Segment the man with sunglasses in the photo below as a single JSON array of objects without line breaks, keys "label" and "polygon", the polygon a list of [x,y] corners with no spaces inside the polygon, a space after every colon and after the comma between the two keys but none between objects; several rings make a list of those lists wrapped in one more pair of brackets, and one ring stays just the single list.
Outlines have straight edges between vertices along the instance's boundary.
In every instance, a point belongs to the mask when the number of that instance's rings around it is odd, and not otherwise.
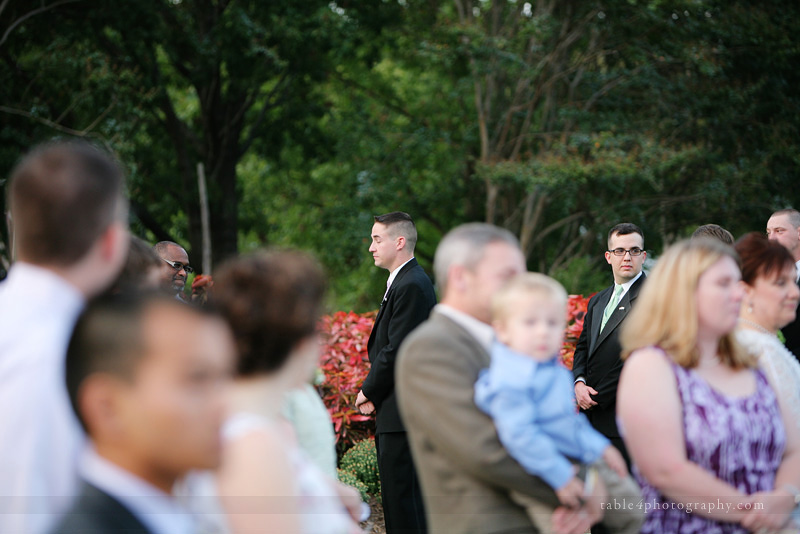
[{"label": "man with sunglasses", "polygon": [[619,333],[624,320],[630,312],[633,304],[646,278],[642,270],[647,255],[644,249],[644,238],[642,230],[632,223],[619,223],[608,232],[605,260],[611,265],[614,281],[612,285],[596,294],[590,299],[582,331],[574,354],[573,367],[575,396],[580,409],[584,412],[594,428],[609,439],[620,450],[630,469],[630,460],[616,424],[616,401],[617,387],[622,366]]},{"label": "man with sunglasses", "polygon": [[154,245],[153,249],[159,257],[163,260],[163,264],[161,268],[161,285],[164,290],[184,300],[183,293],[187,278],[187,276],[193,272],[193,268],[189,264],[189,259],[186,250],[176,243],[169,241],[163,241]]}]

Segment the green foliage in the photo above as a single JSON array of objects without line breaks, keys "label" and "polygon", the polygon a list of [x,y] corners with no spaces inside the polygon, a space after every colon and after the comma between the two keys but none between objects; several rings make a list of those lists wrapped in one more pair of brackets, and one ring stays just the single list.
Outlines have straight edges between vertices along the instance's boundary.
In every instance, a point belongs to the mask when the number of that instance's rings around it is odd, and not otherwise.
[{"label": "green foliage", "polygon": [[[606,229],[625,219],[641,225],[654,254],[701,223],[717,222],[737,235],[762,227],[771,210],[800,203],[800,92],[799,3],[774,0],[650,0],[570,0],[530,2],[471,0],[380,2],[198,1],[43,3],[38,15],[23,1],[2,6],[0,56],[0,180],[31,145],[56,136],[84,136],[116,153],[128,168],[133,231],[152,240],[171,238],[188,247],[192,259],[200,256],[200,232],[196,164],[204,162],[209,188],[214,259],[268,245],[291,246],[315,252],[331,277],[331,309],[375,310],[387,273],[375,267],[367,251],[372,215],[400,209],[414,216],[420,233],[416,256],[429,273],[437,242],[450,228],[467,221],[486,220],[510,229],[521,238],[530,269],[555,275],[573,292],[588,293],[606,285],[608,269],[602,258]],[[0,256],[9,238],[0,230]]]},{"label": "green foliage", "polygon": [[368,502],[370,495],[367,485],[362,482],[352,471],[340,469],[337,469],[338,480],[342,483],[352,487],[358,491],[363,502]]},{"label": "green foliage", "polygon": [[369,494],[376,495],[380,493],[380,482],[378,468],[377,456],[374,437],[356,442],[342,457],[339,464],[340,471],[351,472],[361,482],[366,485]]}]

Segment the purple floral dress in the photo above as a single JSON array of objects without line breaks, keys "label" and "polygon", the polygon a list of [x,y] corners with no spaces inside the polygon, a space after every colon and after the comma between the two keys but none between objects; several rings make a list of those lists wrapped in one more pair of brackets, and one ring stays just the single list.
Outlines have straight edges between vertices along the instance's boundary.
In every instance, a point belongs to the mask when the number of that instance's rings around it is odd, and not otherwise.
[{"label": "purple floral dress", "polygon": [[[772,490],[776,473],[784,452],[786,437],[776,397],[761,371],[754,370],[756,377],[756,391],[748,397],[729,397],[715,390],[703,379],[692,370],[681,367],[670,360],[676,378],[683,409],[683,426],[688,459],[746,494]],[[657,533],[691,534],[695,533],[712,534],[744,533],[749,532],[737,523],[719,522],[687,511],[683,504],[678,505],[662,495],[634,468],[634,472],[642,490],[643,504],[646,514],[642,534]],[[700,495],[696,506],[714,501]]]}]

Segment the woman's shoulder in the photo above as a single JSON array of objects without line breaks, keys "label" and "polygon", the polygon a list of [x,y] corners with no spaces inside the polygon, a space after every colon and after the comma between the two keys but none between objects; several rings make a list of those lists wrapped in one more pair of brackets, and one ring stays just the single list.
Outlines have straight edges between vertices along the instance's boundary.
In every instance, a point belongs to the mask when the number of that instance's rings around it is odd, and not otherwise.
[{"label": "woman's shoulder", "polygon": [[625,367],[633,369],[645,369],[658,368],[656,369],[668,368],[672,366],[672,361],[668,354],[661,348],[656,346],[647,346],[632,351],[625,362]]}]

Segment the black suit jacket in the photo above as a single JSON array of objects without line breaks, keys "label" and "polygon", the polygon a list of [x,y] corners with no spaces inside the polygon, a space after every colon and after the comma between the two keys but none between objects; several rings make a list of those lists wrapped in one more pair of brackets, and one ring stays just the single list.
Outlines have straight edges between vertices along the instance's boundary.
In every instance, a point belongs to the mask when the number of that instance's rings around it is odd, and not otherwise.
[{"label": "black suit jacket", "polygon": [[784,327],[781,330],[786,340],[785,344],[788,350],[792,352],[797,359],[800,360],[800,302],[797,308],[797,315],[795,320]]},{"label": "black suit jacket", "polygon": [[91,484],[84,482],[79,498],[51,533],[54,534],[152,534],[134,515],[117,500]]},{"label": "black suit jacket", "polygon": [[368,343],[368,353],[371,364],[370,372],[362,385],[362,390],[367,399],[373,402],[377,408],[376,432],[404,432],[405,428],[399,415],[395,393],[395,363],[400,346],[406,336],[428,317],[436,301],[435,291],[430,279],[415,259],[411,259],[397,274],[382,304],[374,324]]},{"label": "black suit jacket", "polygon": [[573,357],[573,372],[575,379],[582,377],[586,380],[586,384],[598,392],[592,397],[598,404],[585,412],[592,426],[608,438],[620,438],[616,422],[616,405],[617,387],[623,363],[620,358],[621,348],[619,337],[621,323],[629,313],[646,278],[644,272],[623,297],[615,310],[610,317],[604,329],[600,333],[600,326],[605,308],[613,294],[614,285],[600,292],[590,299],[581,334]]}]

